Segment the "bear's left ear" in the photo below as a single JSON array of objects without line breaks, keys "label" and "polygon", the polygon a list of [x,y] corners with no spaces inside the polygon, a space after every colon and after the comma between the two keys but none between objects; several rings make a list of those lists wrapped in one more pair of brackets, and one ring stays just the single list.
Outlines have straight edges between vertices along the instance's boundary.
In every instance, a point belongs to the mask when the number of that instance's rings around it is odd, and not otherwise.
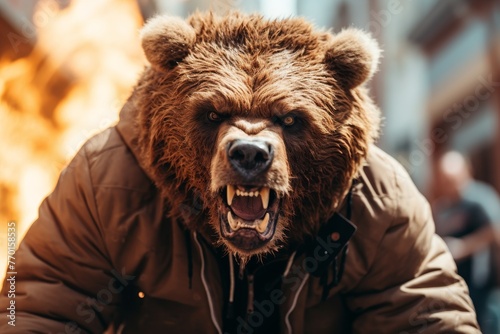
[{"label": "bear's left ear", "polygon": [[144,52],[147,59],[155,69],[162,71],[170,70],[186,57],[194,44],[196,39],[196,34],[194,28],[181,18],[163,15],[149,19],[141,31],[141,39]]},{"label": "bear's left ear", "polygon": [[367,33],[357,29],[351,28],[343,30],[339,33],[333,36],[328,45],[325,56],[325,62],[329,70],[333,71],[336,79],[345,89],[352,89],[362,84],[370,79],[377,70],[381,51],[377,42]]}]

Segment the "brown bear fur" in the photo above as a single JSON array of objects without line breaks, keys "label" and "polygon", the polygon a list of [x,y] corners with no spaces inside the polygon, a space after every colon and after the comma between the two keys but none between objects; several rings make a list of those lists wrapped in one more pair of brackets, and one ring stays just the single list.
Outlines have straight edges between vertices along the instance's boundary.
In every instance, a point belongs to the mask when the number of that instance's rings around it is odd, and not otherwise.
[{"label": "brown bear fur", "polygon": [[[379,112],[370,99],[363,85],[376,71],[380,51],[376,42],[364,32],[349,28],[336,34],[314,28],[302,19],[268,20],[259,15],[247,15],[234,12],[222,17],[209,13],[196,13],[185,21],[167,16],[156,17],[148,22],[142,32],[143,49],[152,66],[145,70],[131,98],[138,110],[138,122],[143,162],[168,203],[169,215],[216,242],[220,242],[217,195],[211,187],[211,163],[219,136],[217,127],[205,122],[205,113],[213,109],[223,109],[230,117],[263,119],[285,142],[290,186],[284,192],[278,228],[274,239],[263,252],[274,250],[285,242],[297,242],[317,231],[320,225],[332,215],[345,195],[371,144],[378,134]],[[271,122],[276,113],[300,110],[301,122],[300,127],[290,131]]]}]

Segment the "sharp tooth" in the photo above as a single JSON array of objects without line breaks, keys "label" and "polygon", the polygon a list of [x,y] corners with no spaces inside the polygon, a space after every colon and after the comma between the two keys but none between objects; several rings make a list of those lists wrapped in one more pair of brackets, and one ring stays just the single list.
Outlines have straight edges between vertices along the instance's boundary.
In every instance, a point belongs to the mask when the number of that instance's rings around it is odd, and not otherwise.
[{"label": "sharp tooth", "polygon": [[260,190],[260,194],[263,208],[266,209],[268,208],[269,200],[270,188],[266,187],[264,187]]},{"label": "sharp tooth", "polygon": [[254,196],[254,192],[250,192],[249,191],[248,196],[253,197]]},{"label": "sharp tooth", "polygon": [[233,219],[232,215],[230,211],[228,211],[227,218],[230,226],[233,231],[238,229],[238,222],[235,222]]},{"label": "sharp tooth", "polygon": [[238,189],[236,189],[236,195],[239,196],[240,196],[240,190]]},{"label": "sharp tooth", "polygon": [[235,190],[234,186],[230,185],[228,185],[227,188],[227,202],[230,207],[232,203],[232,201],[233,199],[235,194]]},{"label": "sharp tooth", "polygon": [[256,226],[256,230],[260,233],[262,233],[267,229],[269,221],[270,216],[267,212],[263,220]]}]

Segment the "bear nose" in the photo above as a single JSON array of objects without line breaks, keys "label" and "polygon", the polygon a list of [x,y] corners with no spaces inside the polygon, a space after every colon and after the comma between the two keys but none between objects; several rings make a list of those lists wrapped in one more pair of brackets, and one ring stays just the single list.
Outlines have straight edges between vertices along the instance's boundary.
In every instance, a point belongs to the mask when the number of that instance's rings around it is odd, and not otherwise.
[{"label": "bear nose", "polygon": [[273,159],[273,149],[271,145],[261,140],[234,140],[228,147],[228,157],[230,162],[237,170],[246,174],[250,173],[257,174],[266,170],[270,165]]}]

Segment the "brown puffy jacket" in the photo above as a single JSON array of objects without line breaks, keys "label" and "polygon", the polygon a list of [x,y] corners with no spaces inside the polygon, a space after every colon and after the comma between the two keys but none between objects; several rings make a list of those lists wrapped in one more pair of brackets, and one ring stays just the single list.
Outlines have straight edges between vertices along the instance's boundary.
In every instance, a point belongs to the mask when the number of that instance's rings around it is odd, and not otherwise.
[{"label": "brown puffy jacket", "polygon": [[[119,124],[90,139],[62,173],[54,191],[41,205],[38,219],[32,226],[17,251],[16,316],[15,327],[6,324],[8,301],[5,283],[0,301],[0,333],[100,333],[106,331],[124,333],[221,333],[223,294],[217,260],[207,243],[197,234],[192,232],[187,240],[180,226],[165,218],[168,209],[139,163],[133,110],[124,107]],[[350,241],[344,272],[339,284],[331,290],[326,301],[321,301],[322,289],[319,279],[304,272],[304,255],[294,258],[292,271],[285,278],[279,300],[282,331],[286,333],[478,333],[474,311],[464,282],[456,273],[455,265],[442,240],[434,234],[434,226],[429,206],[400,165],[378,148],[372,147],[352,193],[352,221],[358,229]],[[192,261],[192,288],[188,283],[188,250]]]}]

